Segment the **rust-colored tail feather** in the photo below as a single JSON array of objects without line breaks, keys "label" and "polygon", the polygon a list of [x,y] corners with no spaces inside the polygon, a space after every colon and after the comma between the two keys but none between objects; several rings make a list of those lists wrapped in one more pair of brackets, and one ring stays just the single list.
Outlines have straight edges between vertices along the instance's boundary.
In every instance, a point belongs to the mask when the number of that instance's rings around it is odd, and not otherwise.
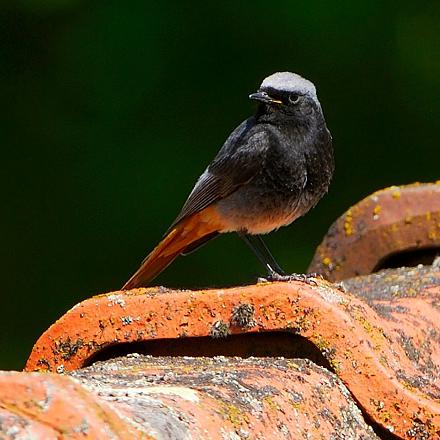
[{"label": "rust-colored tail feather", "polygon": [[193,244],[210,235],[220,230],[220,224],[217,212],[214,207],[209,207],[202,211],[182,220],[175,226],[169,232],[165,237],[144,260],[140,267],[128,281],[124,285],[122,289],[127,290],[147,285],[152,280],[170,264],[176,257],[182,253]]}]

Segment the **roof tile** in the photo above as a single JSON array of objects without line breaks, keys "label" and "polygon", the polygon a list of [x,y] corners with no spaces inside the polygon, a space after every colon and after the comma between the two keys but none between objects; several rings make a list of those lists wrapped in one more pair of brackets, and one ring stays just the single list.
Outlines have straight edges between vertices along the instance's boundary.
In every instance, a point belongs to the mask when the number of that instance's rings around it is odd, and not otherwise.
[{"label": "roof tile", "polygon": [[440,182],[423,184],[419,183],[403,186],[395,186],[375,192],[350,208],[332,225],[317,250],[309,267],[309,272],[318,272],[331,281],[338,281],[355,276],[368,274],[384,267],[384,263],[398,255],[402,255],[397,267],[414,264],[414,259],[424,264],[440,249]]},{"label": "roof tile", "polygon": [[[212,355],[222,343],[211,344],[214,329],[220,333],[215,336],[242,335],[238,343],[233,337],[229,337],[232,352],[225,353],[246,356],[260,352],[255,347],[257,333],[278,332],[278,355],[288,353],[289,349],[282,347],[297,343],[299,336],[320,351],[329,369],[333,370],[345,384],[361,407],[378,426],[404,436],[417,420],[431,428],[440,426],[440,407],[436,382],[440,355],[435,339],[428,343],[429,336],[440,334],[440,316],[436,299],[440,293],[438,285],[439,274],[436,268],[417,269],[423,273],[428,284],[417,284],[419,290],[409,297],[404,295],[363,300],[320,279],[315,287],[301,282],[279,283],[263,283],[255,286],[195,292],[191,291],[174,291],[154,288],[112,293],[89,299],[77,305],[52,326],[37,342],[26,366],[27,370],[71,371],[86,366],[102,354],[105,347],[115,350],[118,344],[138,343],[130,349],[158,355],[167,353],[200,355]],[[249,318],[250,325],[235,326],[237,309],[244,305],[255,312]],[[403,270],[390,270],[371,276],[385,284],[394,276],[404,276]],[[355,280],[343,285],[356,291]],[[309,355],[307,345],[299,344],[300,349],[305,348],[304,357]],[[409,269],[410,276],[419,277],[415,269]],[[364,279],[363,285],[370,285],[372,280]],[[158,341],[159,345],[149,345],[149,341]]]},{"label": "roof tile", "polygon": [[310,270],[324,272],[336,285],[318,278],[314,285],[301,282],[267,283],[235,288],[194,291],[171,290],[160,287],[115,292],[91,298],[75,306],[48,329],[37,341],[26,365],[26,370],[51,373],[0,373],[0,437],[9,439],[27,436],[33,438],[225,438],[231,439],[260,438],[377,438],[440,439],[440,259],[431,265],[374,271],[397,263],[431,261],[440,246],[440,184],[418,185],[395,187],[375,193],[352,208],[334,224],[316,253]]}]

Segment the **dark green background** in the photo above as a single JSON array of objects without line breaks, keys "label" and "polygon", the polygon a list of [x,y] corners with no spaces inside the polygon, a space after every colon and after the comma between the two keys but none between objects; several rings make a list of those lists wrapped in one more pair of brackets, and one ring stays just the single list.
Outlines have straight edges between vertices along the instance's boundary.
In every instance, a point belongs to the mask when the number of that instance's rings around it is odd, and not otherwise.
[{"label": "dark green background", "polygon": [[[332,222],[352,204],[380,187],[417,181],[431,181],[439,178],[440,54],[440,2],[367,0],[338,2],[310,1],[185,2],[181,1],[11,1],[0,4],[0,75],[2,158],[0,369],[21,368],[36,338],[68,308],[91,295],[116,289],[127,279],[174,219],[194,182],[222,144],[229,132],[253,112],[253,105],[247,98],[266,75],[283,69],[298,72],[315,82],[334,139],[337,167],[330,193],[308,216],[268,237],[268,242],[281,264],[291,271],[305,271],[315,248]],[[193,255],[178,259],[156,282],[169,286],[224,286],[251,282],[263,271],[253,256],[233,234],[217,239]]]}]

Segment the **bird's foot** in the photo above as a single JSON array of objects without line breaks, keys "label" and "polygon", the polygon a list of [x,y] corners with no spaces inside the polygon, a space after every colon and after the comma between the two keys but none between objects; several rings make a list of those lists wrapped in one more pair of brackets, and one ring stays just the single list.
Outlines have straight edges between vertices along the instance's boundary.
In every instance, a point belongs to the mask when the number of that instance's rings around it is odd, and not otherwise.
[{"label": "bird's foot", "polygon": [[259,278],[258,281],[261,282],[280,282],[299,281],[315,286],[318,284],[316,279],[321,279],[323,278],[320,274],[316,273],[303,274],[295,273],[289,275],[279,274],[275,272],[270,274],[265,278]]}]

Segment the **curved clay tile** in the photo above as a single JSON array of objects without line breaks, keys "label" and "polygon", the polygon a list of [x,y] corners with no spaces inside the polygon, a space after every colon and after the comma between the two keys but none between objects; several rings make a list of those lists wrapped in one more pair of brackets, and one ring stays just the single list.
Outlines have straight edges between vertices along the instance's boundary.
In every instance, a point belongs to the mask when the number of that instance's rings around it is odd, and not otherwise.
[{"label": "curved clay tile", "polygon": [[[52,326],[37,342],[26,366],[27,371],[71,371],[81,368],[97,359],[110,358],[122,350],[130,350],[128,343],[136,343],[131,349],[149,354],[202,355],[224,354],[245,356],[258,355],[305,357],[315,356],[316,362],[328,367],[343,381],[363,411],[383,429],[405,436],[415,423],[423,425],[428,433],[440,427],[440,405],[438,401],[438,367],[440,360],[438,337],[440,330],[440,312],[437,305],[439,294],[439,271],[435,268],[407,269],[408,277],[423,280],[417,284],[409,281],[418,292],[396,291],[394,295],[364,300],[320,280],[313,286],[298,282],[261,284],[238,288],[201,291],[169,291],[155,288],[113,293],[89,299],[76,306]],[[406,274],[401,268],[370,276],[377,280],[363,280],[364,285],[376,286],[379,293],[384,285]],[[321,352],[323,360],[317,358],[310,346]],[[262,352],[259,343],[266,347],[273,343],[273,348]],[[355,282],[347,282],[347,287],[356,290]],[[260,342],[257,337],[262,331],[264,335]],[[297,350],[292,352],[291,345],[297,345]],[[394,292],[396,283],[388,287]]]},{"label": "curved clay tile", "polygon": [[358,203],[344,213],[330,228],[317,250],[309,267],[309,272],[318,272],[331,281],[338,281],[356,276],[369,274],[393,261],[393,267],[413,265],[416,260],[422,263],[432,261],[432,257],[439,253],[440,245],[440,181],[435,183],[425,184],[417,183],[400,187],[396,186],[375,192]]},{"label": "curved clay tile", "polygon": [[[337,285],[317,278],[314,285],[299,282],[267,283],[235,288],[194,291],[169,290],[161,287],[114,292],[91,298],[75,306],[49,328],[38,340],[27,362],[26,373],[0,373],[0,438],[9,440],[23,438],[172,439],[189,438],[226,439],[271,438],[353,439],[398,438],[423,440],[440,438],[440,260],[431,261],[440,247],[440,185],[430,184],[388,189],[374,194],[351,209],[335,223],[318,249],[311,267],[334,280],[344,280]],[[430,264],[371,272],[403,262]]]}]

